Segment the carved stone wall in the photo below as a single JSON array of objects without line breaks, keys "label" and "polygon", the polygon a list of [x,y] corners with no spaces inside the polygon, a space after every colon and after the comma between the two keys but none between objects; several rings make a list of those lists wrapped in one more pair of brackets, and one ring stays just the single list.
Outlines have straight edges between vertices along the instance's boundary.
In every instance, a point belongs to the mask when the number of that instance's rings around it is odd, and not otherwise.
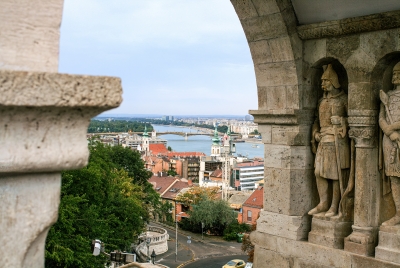
[{"label": "carved stone wall", "polygon": [[[257,0],[247,1],[231,0],[243,27],[251,51],[256,75],[258,95],[258,110],[250,110],[259,126],[265,146],[265,192],[264,208],[257,223],[257,230],[250,235],[255,244],[255,267],[375,267],[400,267],[400,257],[389,258],[390,251],[380,251],[380,256],[375,257],[375,248],[378,244],[378,238],[381,223],[393,215],[393,201],[389,195],[384,194],[379,161],[380,130],[378,124],[378,115],[380,102],[378,94],[380,89],[386,90],[391,87],[391,69],[400,59],[399,26],[399,12],[395,12],[302,26],[296,26],[296,18],[290,1],[270,0]],[[306,213],[317,204],[319,199],[316,193],[314,170],[314,157],[311,151],[311,127],[318,101],[322,94],[321,85],[322,66],[331,63],[348,95],[348,112],[349,136],[354,142],[354,166],[355,182],[353,196],[353,209],[354,217],[344,240],[344,249],[330,248],[322,241],[318,243],[307,241],[312,225],[312,217]],[[321,221],[318,228],[328,228]],[[397,243],[389,240],[385,246]],[[338,232],[331,232],[333,238]]]}]

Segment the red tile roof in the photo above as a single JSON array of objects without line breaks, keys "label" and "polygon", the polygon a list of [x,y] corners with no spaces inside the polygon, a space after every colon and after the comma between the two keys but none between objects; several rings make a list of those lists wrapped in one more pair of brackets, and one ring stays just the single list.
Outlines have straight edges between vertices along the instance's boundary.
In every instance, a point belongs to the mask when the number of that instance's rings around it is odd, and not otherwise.
[{"label": "red tile roof", "polygon": [[211,177],[218,177],[222,178],[222,171],[221,169],[217,169],[211,173],[210,176]]},{"label": "red tile roof", "polygon": [[179,193],[182,189],[190,187],[187,181],[186,182],[177,180],[169,189],[169,190],[162,195],[162,198],[169,199],[170,199],[174,200]]},{"label": "red tile roof", "polygon": [[164,144],[160,143],[158,144],[149,144],[149,149],[153,155],[163,154],[167,154],[169,152],[165,146]]},{"label": "red tile roof", "polygon": [[169,189],[177,179],[173,177],[164,177],[152,176],[149,180],[150,183],[153,184],[153,188],[161,195]]},{"label": "red tile roof", "polygon": [[258,208],[263,208],[263,186],[259,186],[250,196],[243,204],[243,206]]}]

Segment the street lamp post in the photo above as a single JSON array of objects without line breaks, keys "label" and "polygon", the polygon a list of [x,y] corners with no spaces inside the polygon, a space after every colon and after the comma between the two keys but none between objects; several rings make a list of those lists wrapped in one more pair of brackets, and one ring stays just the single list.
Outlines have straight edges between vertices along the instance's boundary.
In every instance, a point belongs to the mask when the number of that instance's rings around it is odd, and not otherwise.
[{"label": "street lamp post", "polygon": [[180,214],[184,213],[182,212],[179,213],[175,215],[176,225],[176,245],[175,258],[175,262],[177,262],[178,245],[178,224],[177,217],[181,215]]},{"label": "street lamp post", "polygon": [[175,217],[176,221],[176,240],[175,238],[176,242],[176,246],[175,257],[175,262],[177,262],[177,258],[178,244],[178,238],[177,233],[178,225],[177,216],[178,216],[177,213]]},{"label": "street lamp post", "polygon": [[149,262],[150,260],[149,245],[150,245],[151,239],[150,237],[149,237],[146,238],[147,252],[147,256]]}]

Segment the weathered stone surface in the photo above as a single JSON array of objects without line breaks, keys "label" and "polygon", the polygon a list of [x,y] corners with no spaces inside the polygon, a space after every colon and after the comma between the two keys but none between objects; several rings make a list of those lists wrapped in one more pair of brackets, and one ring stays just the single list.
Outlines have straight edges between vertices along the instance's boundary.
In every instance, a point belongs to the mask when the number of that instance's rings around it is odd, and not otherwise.
[{"label": "weathered stone surface", "polygon": [[273,62],[291,61],[295,59],[294,58],[291,41],[290,38],[286,36],[287,37],[282,37],[269,40],[269,45]]},{"label": "weathered stone surface", "polygon": [[[266,87],[293,86],[298,84],[297,72],[295,62],[291,61],[287,62],[272,63],[264,64],[260,64],[255,66],[256,78],[258,87]],[[285,106],[287,103],[280,104],[280,102],[285,101],[286,97],[283,99],[273,99],[268,96],[269,103],[275,102],[274,106],[281,106],[281,105]],[[258,108],[262,109],[265,107],[260,107]]]},{"label": "weathered stone surface", "polygon": [[256,266],[259,267],[265,267],[265,260],[270,258],[279,266],[271,266],[274,267],[282,267],[280,265],[285,268],[288,262],[291,267],[342,267],[373,268],[381,267],[390,268],[400,267],[400,264],[380,260],[370,257],[362,256],[341,250],[317,245],[304,241],[296,241],[282,237],[256,231],[251,234],[251,240],[256,242],[256,252],[260,252],[260,254],[256,254],[255,257],[254,265],[260,261],[262,266]]},{"label": "weathered stone surface", "polygon": [[378,259],[398,263],[400,263],[400,226],[381,226],[379,233],[379,244],[375,250],[375,257]]},{"label": "weathered stone surface", "polygon": [[375,109],[379,108],[377,106],[376,97],[374,93],[371,88],[371,84],[368,82],[360,82],[358,83],[349,83],[349,109],[357,109],[362,110],[360,109],[366,110]]},{"label": "weathered stone surface", "polygon": [[253,17],[257,17],[259,16],[257,11],[255,7],[252,2],[252,1],[232,0],[231,1],[231,2],[234,7],[237,14],[240,19],[245,19]]},{"label": "weathered stone surface", "polygon": [[3,267],[44,267],[44,245],[48,231],[52,224],[56,222],[58,215],[58,208],[60,195],[61,177],[59,173],[45,173],[47,174],[14,175],[10,176],[4,175],[0,176],[0,217],[0,240],[3,248],[0,252],[0,257]]},{"label": "weathered stone surface", "polygon": [[358,49],[360,45],[360,37],[356,35],[352,35],[348,36],[330,38],[326,39],[326,49],[327,57],[332,57],[339,60],[340,62],[344,62],[351,56],[354,51]]},{"label": "weathered stone surface", "polygon": [[23,172],[49,172],[82,167],[87,164],[88,154],[86,133],[90,118],[107,109],[119,106],[122,91],[119,78],[103,77],[75,76],[53,73],[36,73],[9,71],[0,71],[0,144],[2,151],[0,158],[0,173]]},{"label": "weathered stone surface", "polygon": [[344,238],[348,236],[352,231],[351,227],[353,222],[345,222],[329,220],[322,220],[315,217],[312,220],[311,228],[311,232],[309,233],[308,240],[311,243],[333,248],[340,249],[344,249]]},{"label": "weathered stone surface", "polygon": [[268,40],[257,40],[259,41],[249,42],[250,51],[252,56],[252,58],[254,65],[257,65],[262,63],[266,63],[273,62],[273,60],[271,52],[270,44]]},{"label": "weathered stone surface", "polygon": [[[265,205],[268,206],[267,210],[279,213],[283,213],[289,215],[301,215],[312,208],[315,203],[315,198],[314,187],[311,179],[313,174],[313,170],[292,170],[270,169],[265,169],[272,174],[267,176],[266,179],[265,184],[271,187],[271,190],[265,194]],[[307,193],[301,192],[307,190]]]},{"label": "weathered stone surface", "polygon": [[315,64],[318,61],[326,57],[327,49],[326,51],[327,43],[326,45],[327,41],[326,39],[316,39],[312,40],[308,40],[304,42],[304,61],[309,63],[311,65]]},{"label": "weathered stone surface", "polygon": [[44,107],[48,106],[55,107],[104,107],[104,109],[118,107],[122,101],[121,94],[122,94],[121,79],[114,77],[74,75],[51,73],[8,71],[0,71],[0,105],[5,106],[15,106]]},{"label": "weathered stone surface", "polygon": [[[246,37],[249,42],[266,39],[270,39],[274,38],[281,37],[287,34],[287,29],[282,18],[281,14],[277,13],[269,15],[260,17],[254,17],[242,20],[241,21]],[[269,31],[265,31],[266,28]]]},{"label": "weathered stone surface", "polygon": [[[275,144],[267,144],[266,147],[268,147],[269,157],[265,161],[265,167],[270,168],[277,168],[297,170],[300,169],[313,169],[313,157],[309,146],[298,146],[294,147]],[[285,135],[283,131],[288,128],[278,127],[272,127],[272,139],[274,140],[278,139],[283,140],[287,138],[281,136]]]},{"label": "weathered stone surface", "polygon": [[380,30],[396,28],[400,27],[400,11],[392,11],[383,13],[364,16],[320,23],[299,26],[298,29],[299,36],[304,40],[309,39],[314,39],[328,37],[339,36],[348,34],[352,34],[366,32],[372,32]]},{"label": "weathered stone surface", "polygon": [[271,143],[272,141],[272,126],[270,125],[259,124],[258,127],[258,131],[261,133],[263,133],[262,138],[262,142],[265,144]]},{"label": "weathered stone surface", "polygon": [[263,16],[272,14],[277,13],[280,11],[278,6],[276,2],[276,0],[252,0],[253,3],[256,8],[257,12],[260,15],[258,16]]},{"label": "weathered stone surface", "polygon": [[46,1],[36,0],[21,0],[17,2],[10,0],[5,0],[0,2],[0,56],[0,69],[24,70],[29,71],[38,71],[57,72],[58,68],[59,42],[59,29],[61,21],[62,13],[63,0],[50,0]]},{"label": "weathered stone surface", "polygon": [[305,240],[310,229],[310,216],[289,216],[272,212],[262,211],[258,220],[257,223],[258,232],[268,233],[273,235],[288,238],[294,240]]},{"label": "weathered stone surface", "polygon": [[254,267],[272,267],[287,268],[291,268],[292,266],[293,261],[291,257],[287,256],[285,257],[282,255],[273,251],[271,251],[263,249],[259,249],[260,254],[255,258],[254,263],[253,262]]}]

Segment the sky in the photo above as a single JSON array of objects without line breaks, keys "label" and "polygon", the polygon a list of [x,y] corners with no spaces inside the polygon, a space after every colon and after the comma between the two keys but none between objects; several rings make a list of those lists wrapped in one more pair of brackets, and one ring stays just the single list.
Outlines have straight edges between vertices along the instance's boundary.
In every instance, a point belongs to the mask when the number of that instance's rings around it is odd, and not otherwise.
[{"label": "sky", "polygon": [[64,5],[61,29],[59,73],[94,75],[116,76],[122,78],[123,102],[120,107],[107,112],[105,114],[145,114],[176,115],[247,115],[249,109],[257,109],[257,91],[253,64],[247,42],[239,20],[229,0],[120,0],[116,1],[102,0],[66,0]]}]

